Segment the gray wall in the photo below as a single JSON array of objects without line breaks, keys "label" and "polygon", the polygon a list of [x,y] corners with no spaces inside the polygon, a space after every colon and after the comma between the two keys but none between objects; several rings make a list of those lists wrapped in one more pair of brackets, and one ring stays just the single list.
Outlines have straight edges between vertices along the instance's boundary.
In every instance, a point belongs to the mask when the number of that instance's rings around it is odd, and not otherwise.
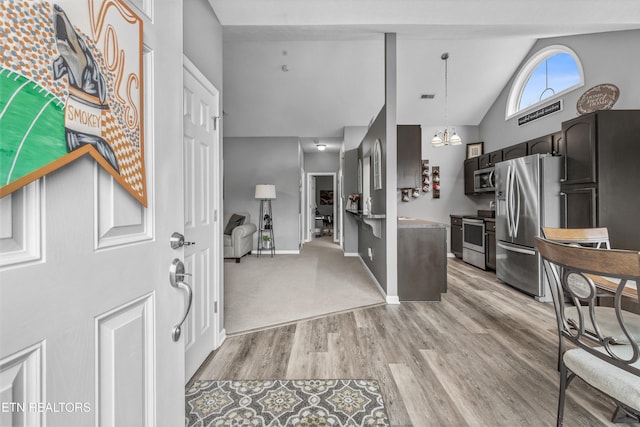
[{"label": "gray wall", "polygon": [[569,47],[576,53],[583,66],[585,81],[584,86],[562,96],[564,106],[562,111],[539,119],[522,126],[517,126],[518,115],[505,122],[506,102],[515,74],[510,80],[483,119],[480,125],[480,134],[485,144],[485,152],[491,151],[533,138],[561,130],[561,123],[577,116],[576,107],[577,100],[587,89],[602,83],[614,83],[620,90],[620,97],[613,109],[640,109],[640,85],[637,80],[640,75],[640,30],[627,31],[545,39],[536,42],[527,57],[523,60],[523,64],[535,53],[544,47],[559,44]]},{"label": "gray wall", "polygon": [[[436,129],[422,126],[422,159],[430,159],[430,166],[440,166],[441,176],[441,199],[433,199],[431,193],[423,194],[419,199],[406,203],[401,202],[398,192],[398,215],[423,218],[449,224],[449,213],[465,214],[474,213],[478,209],[488,209],[493,196],[465,196],[463,189],[463,162],[466,156],[466,144],[483,140],[485,153],[540,136],[559,131],[563,121],[573,118],[577,115],[575,105],[581,94],[589,88],[601,83],[612,83],[619,87],[621,92],[620,98],[614,108],[619,109],[640,109],[640,87],[637,83],[637,77],[640,73],[640,30],[546,39],[537,41],[531,51],[523,61],[523,65],[532,54],[547,46],[558,44],[565,45],[574,50],[580,59],[584,68],[585,82],[584,86],[562,96],[564,107],[562,111],[521,126],[517,126],[517,116],[505,122],[506,102],[515,74],[510,80],[487,113],[479,126],[456,127],[457,132],[463,138],[463,144],[459,146],[431,147],[430,140]],[[623,62],[625,66],[611,66]]]},{"label": "gray wall", "polygon": [[277,197],[272,203],[275,242],[277,251],[297,251],[299,247],[299,217],[300,195],[299,186],[300,170],[297,138],[224,138],[223,151],[225,172],[224,177],[224,200],[225,212],[249,211],[252,217],[252,221],[258,224],[259,201],[254,198],[256,184],[272,184],[276,186]]},{"label": "gray wall", "polygon": [[[425,219],[446,224],[450,222],[449,215],[453,213],[460,214],[473,214],[479,209],[488,209],[489,199],[478,196],[464,196],[464,188],[463,163],[466,157],[466,143],[478,142],[480,140],[478,127],[472,126],[456,127],[457,132],[463,140],[463,144],[458,146],[433,147],[430,142],[437,128],[422,126],[422,152],[421,159],[428,159],[431,167],[436,166],[440,167],[441,190],[439,199],[433,199],[433,192],[421,193],[420,197],[409,202],[401,202],[401,192],[397,192],[397,206],[398,216],[405,216]],[[450,253],[449,244],[451,239],[447,239],[448,249]]]},{"label": "gray wall", "polygon": [[309,173],[314,172],[334,172],[337,174],[340,165],[339,160],[339,152],[325,152],[323,153],[304,153],[304,164],[305,172]]},{"label": "gray wall", "polygon": [[[365,126],[345,126],[344,131],[343,143],[344,147],[343,155],[344,157],[341,162],[343,181],[342,205],[346,208],[349,194],[357,193],[357,149],[369,128]],[[358,252],[358,226],[353,216],[345,212],[343,215],[343,249],[345,253],[354,254]]]},{"label": "gray wall", "polygon": [[[343,206],[347,207],[348,195],[357,193],[357,169],[358,149],[356,148],[344,152],[343,182],[344,192]],[[358,253],[358,224],[355,219],[351,214],[345,212],[343,216],[343,227],[344,233],[343,248],[345,253],[352,254]]]},{"label": "gray wall", "polygon": [[[358,222],[358,253],[362,259],[376,278],[383,289],[387,292],[387,255],[386,251],[387,237],[385,222],[381,220],[382,224],[382,230],[380,238],[374,236],[371,228],[365,226]],[[386,213],[386,200],[385,189],[386,185],[385,166],[387,149],[386,140],[386,109],[384,106],[368,130],[368,131],[358,149],[358,157],[363,159],[371,154],[372,147],[376,139],[381,139],[382,155],[381,163],[382,165],[382,176],[383,188],[379,190],[370,190],[373,213]],[[372,188],[373,182],[373,168],[370,168],[370,182]],[[373,261],[368,257],[368,248],[371,248],[373,255]],[[357,172],[357,159],[354,167]],[[364,199],[360,201],[364,204]]]},{"label": "gray wall", "polygon": [[184,53],[220,92],[222,100],[223,66],[223,46],[222,26],[207,0],[185,0],[183,4],[184,33],[183,48]]}]

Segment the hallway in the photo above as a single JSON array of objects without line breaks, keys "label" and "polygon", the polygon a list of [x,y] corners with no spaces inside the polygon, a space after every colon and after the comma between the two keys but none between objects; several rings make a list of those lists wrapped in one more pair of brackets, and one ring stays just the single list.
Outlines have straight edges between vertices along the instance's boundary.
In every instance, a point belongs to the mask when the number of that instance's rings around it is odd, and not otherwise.
[{"label": "hallway", "polygon": [[299,255],[254,256],[245,256],[240,263],[225,262],[225,295],[224,318],[227,335],[231,335],[342,311],[384,303],[384,299],[376,285],[357,257],[344,257],[341,249],[334,241],[331,235],[312,240],[304,245]]}]

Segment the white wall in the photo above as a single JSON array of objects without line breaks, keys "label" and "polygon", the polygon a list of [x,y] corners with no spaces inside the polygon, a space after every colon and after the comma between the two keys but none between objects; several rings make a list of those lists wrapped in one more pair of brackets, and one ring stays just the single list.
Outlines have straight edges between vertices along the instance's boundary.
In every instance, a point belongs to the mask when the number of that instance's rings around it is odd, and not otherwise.
[{"label": "white wall", "polygon": [[602,83],[614,83],[620,90],[620,97],[613,109],[640,109],[640,85],[638,81],[640,74],[640,30],[627,31],[545,39],[537,41],[523,63],[534,53],[547,46],[561,44],[573,49],[582,63],[585,77],[585,85],[561,97],[564,103],[564,110],[521,126],[517,124],[518,115],[505,122],[506,103],[514,76],[510,79],[480,124],[480,134],[485,143],[485,151],[490,151],[561,130],[561,122],[577,117],[576,104],[577,100],[587,89]]}]

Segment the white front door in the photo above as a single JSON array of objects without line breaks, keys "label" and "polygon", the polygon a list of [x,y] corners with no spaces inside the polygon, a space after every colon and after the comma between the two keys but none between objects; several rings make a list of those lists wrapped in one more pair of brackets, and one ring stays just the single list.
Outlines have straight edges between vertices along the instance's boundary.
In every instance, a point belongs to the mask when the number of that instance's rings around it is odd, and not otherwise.
[{"label": "white front door", "polygon": [[220,222],[218,218],[220,194],[220,153],[218,115],[219,105],[219,94],[217,90],[185,56],[183,82],[184,87],[183,100],[184,216],[185,240],[196,244],[185,246],[185,270],[193,275],[189,278],[193,289],[193,306],[186,323],[185,334],[185,346],[186,360],[185,383],[189,380],[207,357],[220,343],[218,337],[221,323],[219,314],[221,305],[220,285],[222,281],[222,273],[221,262],[222,258]]},{"label": "white front door", "polygon": [[184,251],[171,249],[169,239],[171,232],[183,230],[182,149],[181,99],[182,91],[182,2],[156,1],[148,12],[135,8],[144,20],[144,132],[148,207],[144,208],[92,160],[86,156],[0,200],[0,403],[0,426],[184,426],[184,341],[172,341],[172,329],[184,313],[184,293],[170,286],[168,279],[171,260],[182,257]]}]

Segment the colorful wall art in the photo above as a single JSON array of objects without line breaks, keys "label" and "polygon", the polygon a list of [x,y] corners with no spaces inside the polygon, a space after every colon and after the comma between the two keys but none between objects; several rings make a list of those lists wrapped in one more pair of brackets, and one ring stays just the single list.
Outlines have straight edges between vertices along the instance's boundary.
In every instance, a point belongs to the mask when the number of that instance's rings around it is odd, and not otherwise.
[{"label": "colorful wall art", "polygon": [[60,0],[54,3],[29,0],[1,0],[0,8],[0,198],[5,196],[29,183],[86,155],[93,157],[121,185],[144,206],[147,202],[144,161],[142,40],[143,21],[122,0]]}]

